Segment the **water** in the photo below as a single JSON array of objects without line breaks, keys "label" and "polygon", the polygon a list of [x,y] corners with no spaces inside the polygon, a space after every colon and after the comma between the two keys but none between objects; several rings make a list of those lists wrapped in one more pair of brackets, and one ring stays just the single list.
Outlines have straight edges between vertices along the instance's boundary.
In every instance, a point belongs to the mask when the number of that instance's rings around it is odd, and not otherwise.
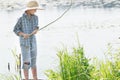
[{"label": "water", "polygon": [[[64,47],[67,47],[70,51],[74,46],[78,46],[77,37],[77,35],[81,44],[84,48],[85,53],[86,57],[90,58],[94,57],[98,57],[100,59],[104,59],[104,54],[107,49],[107,44],[110,43],[116,48],[120,47],[119,43],[120,41],[118,38],[120,35],[120,25],[119,20],[120,22],[120,15],[119,17],[120,11],[119,9],[106,9],[108,10],[102,9],[73,9],[75,10],[71,10],[60,19],[60,20],[44,29],[37,34],[38,52],[37,60],[38,72],[38,77],[46,79],[47,78],[44,74],[45,70],[57,68],[58,64],[57,51],[58,50]],[[13,29],[15,24],[17,21],[17,20],[23,12],[21,11],[13,11],[11,12],[1,11],[0,16],[0,24],[1,28],[0,35],[1,39],[0,40],[0,53],[1,51],[0,62],[1,66],[0,67],[0,73],[8,73],[7,66],[8,61],[11,65],[11,72],[15,73],[14,68],[14,59],[11,51],[12,49],[16,49],[18,54],[20,53],[19,40],[17,36],[13,33]],[[36,13],[39,17],[39,26],[42,27],[54,20],[64,12],[63,10],[59,10],[54,9],[50,10],[39,11]]]}]

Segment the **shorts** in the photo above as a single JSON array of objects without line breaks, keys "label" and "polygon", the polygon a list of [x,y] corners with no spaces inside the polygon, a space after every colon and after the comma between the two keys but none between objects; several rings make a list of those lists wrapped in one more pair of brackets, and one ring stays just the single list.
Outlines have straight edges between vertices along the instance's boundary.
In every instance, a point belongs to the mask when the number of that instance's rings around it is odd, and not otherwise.
[{"label": "shorts", "polygon": [[[22,40],[24,41],[20,43],[24,43],[27,42],[27,44],[26,45],[22,44],[19,46],[21,46],[22,58],[23,66],[22,67],[23,69],[27,69],[36,67],[36,59],[37,53],[36,40],[35,38],[31,37],[31,38],[24,40]],[[30,63],[26,65],[25,63]]]}]

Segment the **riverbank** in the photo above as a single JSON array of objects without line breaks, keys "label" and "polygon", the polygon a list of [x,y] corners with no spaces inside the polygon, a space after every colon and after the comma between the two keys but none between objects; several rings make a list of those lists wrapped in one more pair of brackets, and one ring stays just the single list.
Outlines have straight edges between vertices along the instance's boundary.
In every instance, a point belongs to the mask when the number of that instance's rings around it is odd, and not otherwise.
[{"label": "riverbank", "polygon": [[[53,9],[51,8],[64,9],[70,7],[71,3],[72,4],[72,8],[76,9],[75,8],[81,9],[79,8],[120,8],[120,1],[118,0],[110,0],[112,1],[106,0],[88,0],[90,1],[86,0],[41,0],[43,1],[39,0],[37,1],[41,4],[39,5],[45,9]],[[20,10],[25,8],[25,5],[27,1],[30,1],[28,0],[24,1],[26,0],[18,0],[20,1],[12,0],[1,0],[0,5],[0,9],[3,10],[11,11],[16,10]]]}]

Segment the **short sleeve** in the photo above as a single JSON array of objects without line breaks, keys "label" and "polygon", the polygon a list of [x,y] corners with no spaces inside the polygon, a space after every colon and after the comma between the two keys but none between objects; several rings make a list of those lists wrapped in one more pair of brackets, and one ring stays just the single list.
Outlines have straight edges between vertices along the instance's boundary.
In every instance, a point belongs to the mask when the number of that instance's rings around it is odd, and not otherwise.
[{"label": "short sleeve", "polygon": [[19,18],[16,24],[15,24],[13,32],[17,35],[19,36],[18,33],[22,31],[21,29],[22,25],[22,23],[21,25],[22,20],[23,19]]}]

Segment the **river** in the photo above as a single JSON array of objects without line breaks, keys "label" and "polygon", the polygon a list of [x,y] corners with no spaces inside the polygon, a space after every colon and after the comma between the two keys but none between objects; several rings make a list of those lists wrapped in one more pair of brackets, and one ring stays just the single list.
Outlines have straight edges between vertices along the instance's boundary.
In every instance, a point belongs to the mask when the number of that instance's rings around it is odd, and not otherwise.
[{"label": "river", "polygon": [[[37,59],[38,73],[38,77],[41,78],[45,79],[47,78],[44,73],[46,69],[53,69],[58,67],[58,59],[56,53],[57,55],[57,50],[67,47],[70,51],[73,47],[78,47],[78,37],[80,42],[80,43],[84,48],[84,50],[86,57],[91,58],[96,57],[99,59],[104,59],[104,54],[107,50],[107,43],[111,43],[116,49],[120,47],[120,40],[118,39],[120,35],[120,10],[118,9],[84,9],[80,8],[82,9],[72,9],[65,14],[61,19],[44,29],[38,32],[37,37],[38,54]],[[17,36],[13,33],[13,29],[15,24],[20,16],[21,16],[23,12],[22,10],[10,11],[10,12],[2,10],[0,14],[0,24],[1,28],[0,35],[0,55],[1,53],[0,60],[0,73],[8,73],[7,66],[8,61],[11,65],[11,72],[14,73],[14,67],[15,61],[11,51],[16,49],[17,53],[17,54],[21,53],[19,45],[19,40]],[[64,12],[64,10],[50,9],[52,10],[47,10],[37,11],[36,15],[38,15],[39,19],[39,24],[40,28],[44,26],[58,17]]]}]

